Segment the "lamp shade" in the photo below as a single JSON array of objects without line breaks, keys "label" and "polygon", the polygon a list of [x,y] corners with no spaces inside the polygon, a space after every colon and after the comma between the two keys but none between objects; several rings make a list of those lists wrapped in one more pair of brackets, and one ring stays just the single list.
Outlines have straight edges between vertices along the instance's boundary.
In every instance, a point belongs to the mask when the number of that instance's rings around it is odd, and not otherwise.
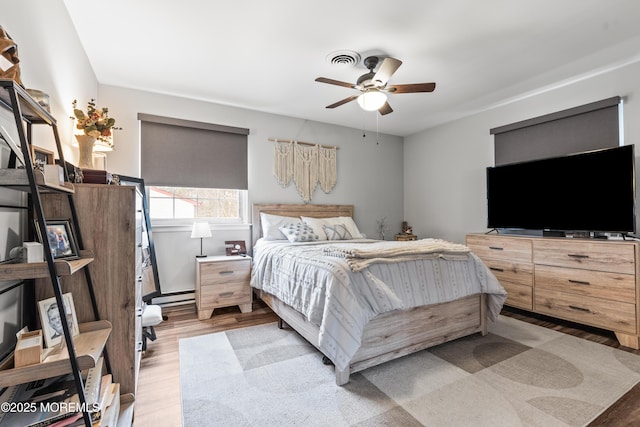
[{"label": "lamp shade", "polygon": [[191,238],[204,238],[211,237],[212,235],[210,227],[208,223],[206,222],[197,222],[193,224],[193,226],[191,236]]},{"label": "lamp shade", "polygon": [[380,109],[384,105],[387,100],[386,94],[377,90],[372,90],[364,92],[357,99],[358,104],[365,110],[370,111],[374,111]]}]

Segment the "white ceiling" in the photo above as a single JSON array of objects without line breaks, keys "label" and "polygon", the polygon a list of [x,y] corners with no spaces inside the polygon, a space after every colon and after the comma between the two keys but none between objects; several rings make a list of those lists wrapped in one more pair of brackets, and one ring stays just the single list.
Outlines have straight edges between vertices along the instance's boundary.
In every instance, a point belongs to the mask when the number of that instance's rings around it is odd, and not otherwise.
[{"label": "white ceiling", "polygon": [[134,88],[357,128],[375,129],[377,113],[362,111],[355,101],[331,110],[324,107],[358,92],[353,89],[314,82],[315,77],[321,76],[352,83],[367,70],[361,62],[355,66],[332,65],[325,58],[336,50],[357,51],[363,59],[370,55],[392,56],[404,62],[388,84],[437,82],[434,93],[390,95],[389,102],[395,112],[378,118],[379,132],[406,136],[442,122],[449,121],[612,66],[640,60],[640,0],[413,0],[327,0],[312,2],[300,0],[108,0],[64,0],[100,84]]}]

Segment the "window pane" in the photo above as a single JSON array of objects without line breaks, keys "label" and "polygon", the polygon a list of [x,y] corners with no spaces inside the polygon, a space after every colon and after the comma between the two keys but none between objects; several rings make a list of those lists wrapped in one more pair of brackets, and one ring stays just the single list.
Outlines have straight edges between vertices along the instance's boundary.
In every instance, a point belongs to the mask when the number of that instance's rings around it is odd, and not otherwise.
[{"label": "window pane", "polygon": [[166,187],[150,186],[148,192],[149,196],[150,216],[157,219],[170,219],[209,218],[218,219],[241,220],[242,216],[243,197],[247,190],[200,188]]}]

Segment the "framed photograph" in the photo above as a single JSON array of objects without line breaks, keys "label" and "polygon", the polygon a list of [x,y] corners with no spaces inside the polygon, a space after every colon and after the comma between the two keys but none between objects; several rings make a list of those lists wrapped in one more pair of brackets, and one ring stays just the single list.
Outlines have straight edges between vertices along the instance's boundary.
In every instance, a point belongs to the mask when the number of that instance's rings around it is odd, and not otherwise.
[{"label": "framed photograph", "polygon": [[38,302],[38,306],[44,339],[46,347],[52,347],[58,345],[63,341],[64,337],[62,326],[63,317],[68,323],[69,329],[73,336],[77,336],[79,332],[78,322],[71,292],[63,294],[64,311],[65,315],[62,316],[55,298],[53,297]]},{"label": "framed photograph", "polygon": [[31,152],[33,164],[34,168],[41,169],[39,170],[44,170],[44,165],[51,165],[55,164],[53,151],[50,151],[37,146],[31,145]]},{"label": "framed photograph", "polygon": [[227,256],[236,255],[246,255],[247,251],[246,250],[246,246],[245,241],[225,241],[225,248]]},{"label": "framed photograph", "polygon": [[[75,259],[79,258],[79,252],[74,230],[70,219],[52,219],[50,220],[46,220],[47,239],[48,239],[52,254],[55,259]],[[43,238],[40,234],[40,229],[36,220],[35,228],[39,241],[43,243]]]}]

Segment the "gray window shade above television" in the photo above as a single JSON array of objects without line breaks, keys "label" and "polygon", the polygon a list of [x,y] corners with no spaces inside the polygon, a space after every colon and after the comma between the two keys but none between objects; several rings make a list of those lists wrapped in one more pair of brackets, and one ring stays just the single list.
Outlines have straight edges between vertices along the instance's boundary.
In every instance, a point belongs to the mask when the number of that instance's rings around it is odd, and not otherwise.
[{"label": "gray window shade above television", "polygon": [[235,189],[248,189],[247,142],[248,129],[198,122],[157,116],[139,113],[138,118],[141,122],[141,173],[146,185]]},{"label": "gray window shade above television", "polygon": [[619,110],[621,102],[621,97],[613,97],[607,99],[523,121],[491,129],[490,133],[494,135],[495,155],[495,166],[499,165],[559,156],[598,149],[615,147],[620,145],[620,139]]}]

